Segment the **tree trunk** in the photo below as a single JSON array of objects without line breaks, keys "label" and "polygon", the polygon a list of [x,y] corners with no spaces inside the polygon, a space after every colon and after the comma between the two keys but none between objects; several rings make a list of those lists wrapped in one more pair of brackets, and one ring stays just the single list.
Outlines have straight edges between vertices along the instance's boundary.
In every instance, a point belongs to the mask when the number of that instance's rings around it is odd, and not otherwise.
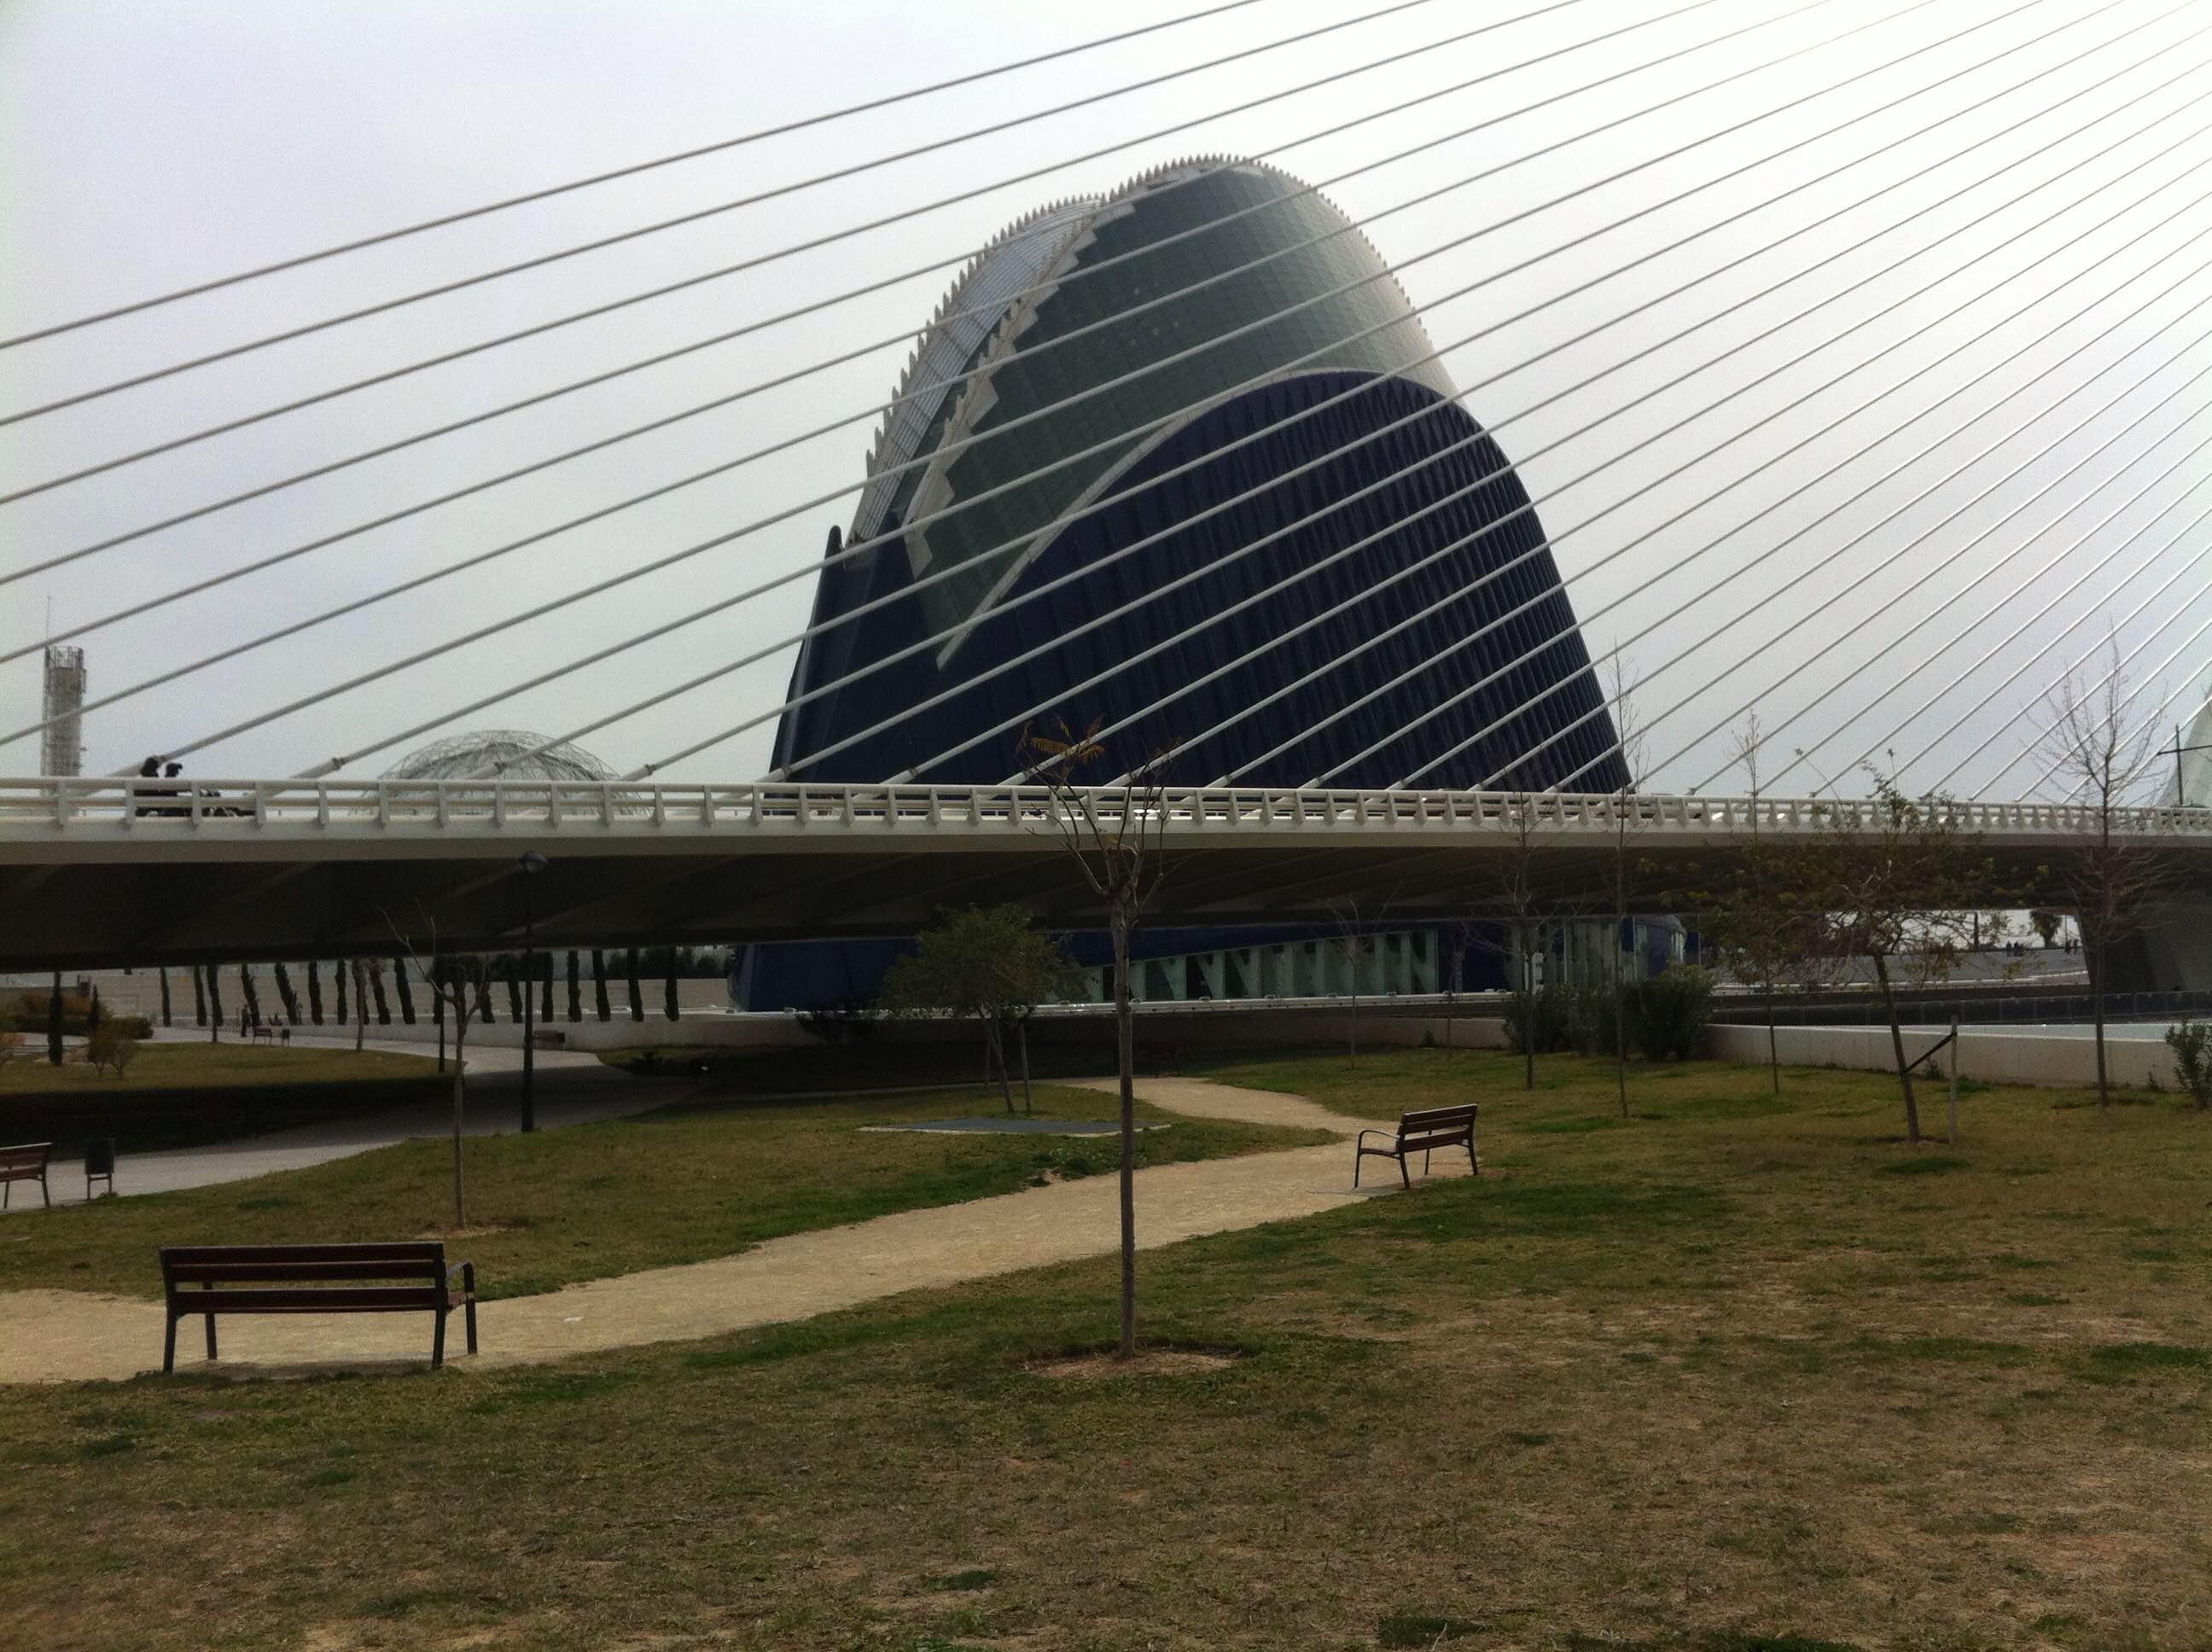
[{"label": "tree trunk", "polygon": [[325,1009],[319,960],[310,959],[307,967],[307,986],[309,1011],[312,1023],[318,1026],[325,1024]]},{"label": "tree trunk", "polygon": [[1121,1129],[1120,1204],[1121,1284],[1119,1353],[1123,1358],[1133,1357],[1135,1351],[1136,1252],[1133,1193],[1134,1150],[1133,1090],[1133,1012],[1129,985],[1129,948],[1131,921],[1127,895],[1117,895],[1109,911],[1115,970],[1115,1002]]},{"label": "tree trunk", "polygon": [[1024,1096],[1024,1112],[1025,1115],[1034,1115],[1034,1101],[1030,1063],[1026,1041],[1026,1016],[1016,1023],[1022,1070]]},{"label": "tree trunk", "polygon": [[366,967],[360,959],[352,960],[354,1009],[356,1012],[356,1052],[360,1053],[364,1048],[367,1021],[368,1011]]},{"label": "tree trunk", "polygon": [[219,979],[216,965],[210,964],[204,967],[210,1012],[210,1043],[218,1042],[225,1013],[220,997]]},{"label": "tree trunk", "polygon": [[1611,940],[1613,991],[1613,1017],[1615,1026],[1617,1095],[1621,1115],[1625,1120],[1631,1115],[1626,1088],[1626,1019],[1622,990],[1621,952],[1623,933],[1627,928],[1626,878],[1626,805],[1624,798],[1616,800],[1616,807],[1620,811],[1616,832],[1616,893],[1614,929]]},{"label": "tree trunk", "polygon": [[349,1005],[349,980],[351,971],[351,961],[342,959],[334,963],[334,975],[336,981],[336,1023],[342,1029],[350,1021]]},{"label": "tree trunk", "polygon": [[171,993],[166,966],[160,966],[158,969],[161,1023],[165,1029],[173,1026]]},{"label": "tree trunk", "polygon": [[1773,1094],[1780,1094],[1773,987],[1770,981],[1765,990],[1767,1029],[1769,1035],[1771,1078]]},{"label": "tree trunk", "polygon": [[572,1024],[582,1022],[580,991],[580,964],[578,951],[572,948],[567,952],[567,978],[568,1019]]},{"label": "tree trunk", "polygon": [[1885,958],[1877,953],[1871,958],[1881,993],[1888,1025],[1892,1035],[1893,1054],[1904,1101],[1909,1142],[1917,1145],[1922,1137],[1912,1079],[1905,1055],[1893,991]]},{"label": "tree trunk", "polygon": [[667,951],[664,986],[664,1011],[665,1018],[672,1023],[679,1019],[678,964],[676,949],[672,945]]},{"label": "tree trunk", "polygon": [[396,956],[392,961],[392,978],[401,1017],[404,1024],[413,1025],[416,1021],[416,1013],[407,972],[407,958]]},{"label": "tree trunk", "polygon": [[376,1018],[379,1025],[389,1025],[392,1019],[385,989],[383,965],[381,959],[369,960],[365,966],[365,972],[373,996]]},{"label": "tree trunk", "polygon": [[437,1029],[437,1072],[441,1074],[447,1072],[447,975],[443,960],[434,955],[430,967],[428,983],[433,995],[433,1016]]},{"label": "tree trunk", "polygon": [[1522,994],[1522,1040],[1524,1047],[1524,1090],[1534,1090],[1534,1048],[1537,1019],[1533,983],[1533,963],[1524,927],[1522,938],[1521,958],[1523,977]]},{"label": "tree trunk", "polygon": [[631,946],[626,951],[626,968],[630,1019],[635,1023],[641,1023],[646,1018],[642,1003],[639,949]]},{"label": "tree trunk", "polygon": [[537,974],[539,993],[538,1020],[542,1023],[550,1024],[555,1018],[553,957],[550,951],[537,956],[533,961],[533,969]]},{"label": "tree trunk", "polygon": [[1003,1023],[994,1016],[987,1019],[987,1078],[988,1066],[994,1061],[997,1068],[1004,1106],[1010,1117],[1015,1113],[1008,1062],[1006,1055]]},{"label": "tree trunk", "polygon": [[2098,938],[2094,943],[2090,969],[2099,1107],[2103,1109],[2110,1105],[2110,1096],[2106,1042],[2105,943],[2102,926]]},{"label": "tree trunk", "polygon": [[468,1015],[456,989],[455,994],[454,1033],[454,1056],[452,1071],[453,1187],[456,1230],[466,1228],[466,1214],[464,1170],[465,1064],[462,1054]]},{"label": "tree trunk", "polygon": [[206,998],[198,964],[188,965],[192,984],[195,1003],[195,1024],[206,1026],[208,1019]]},{"label": "tree trunk", "polygon": [[47,1042],[48,1059],[51,1065],[59,1067],[64,1060],[64,1029],[63,979],[61,970],[53,971],[52,990],[48,1009]]},{"label": "tree trunk", "polygon": [[601,1023],[608,1023],[612,1017],[606,982],[606,969],[604,950],[596,947],[592,950],[592,956],[596,1019]]}]

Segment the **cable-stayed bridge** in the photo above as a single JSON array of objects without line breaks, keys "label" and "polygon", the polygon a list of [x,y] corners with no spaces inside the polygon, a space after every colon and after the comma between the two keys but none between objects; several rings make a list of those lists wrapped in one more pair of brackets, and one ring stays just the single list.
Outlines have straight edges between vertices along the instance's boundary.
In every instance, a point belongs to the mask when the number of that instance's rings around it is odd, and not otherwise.
[{"label": "cable-stayed bridge", "polygon": [[[138,781],[0,783],[0,894],[13,918],[0,942],[0,967],[388,951],[397,942],[495,951],[520,944],[526,917],[547,944],[867,937],[913,932],[947,905],[1020,901],[1048,925],[1083,927],[1097,902],[1067,853],[1066,801],[1047,787],[922,787],[347,781],[214,785],[184,800]],[[1370,922],[1463,920],[1496,907],[1490,892],[1525,859],[1527,884],[1546,917],[1609,910],[1616,868],[1624,868],[1633,902],[1677,904],[1702,882],[1724,882],[1746,844],[1879,827],[1873,803],[1811,799],[1171,788],[1161,793],[1096,793],[1092,806],[1110,828],[1140,812],[1168,869],[1152,911],[1162,924],[1240,926],[1328,922],[1352,909]],[[2049,876],[2098,839],[2100,812],[2066,805],[1960,804],[1951,822],[1976,837],[1998,878],[2015,885]],[[2126,810],[2116,828],[2212,882],[2212,808]],[[528,911],[515,862],[531,850],[559,861],[558,893]]]},{"label": "cable-stayed bridge", "polygon": [[[167,284],[33,228],[32,278],[0,297],[0,659],[26,683],[49,646],[86,650],[82,696],[0,717],[0,770],[70,734],[95,773],[186,762],[192,778],[138,789],[47,778],[0,788],[0,951],[24,965],[378,947],[402,908],[465,945],[509,937],[513,857],[532,847],[561,864],[548,937],[607,942],[891,935],[951,901],[1021,898],[1049,923],[1080,922],[1079,893],[1020,789],[1024,733],[1064,721],[1171,787],[1165,920],[1218,926],[1315,919],[1347,899],[1443,910],[1498,854],[1497,794],[1536,794],[1550,876],[1596,878],[1589,835],[1626,809],[1656,887],[1719,855],[1753,816],[1728,793],[1814,787],[1835,808],[1865,768],[1957,798],[2008,865],[2063,860],[2082,831],[2046,697],[2107,702],[2139,804],[2195,749],[2212,610],[2207,152],[2212,16],[2190,0],[1698,1],[1620,12],[1565,0],[1474,18],[1437,0],[1401,0],[1299,26],[1282,0],[1236,0],[550,183],[534,175],[325,238],[256,234],[281,256],[206,255]],[[2129,819],[2194,865],[2200,817],[2180,806]]]}]

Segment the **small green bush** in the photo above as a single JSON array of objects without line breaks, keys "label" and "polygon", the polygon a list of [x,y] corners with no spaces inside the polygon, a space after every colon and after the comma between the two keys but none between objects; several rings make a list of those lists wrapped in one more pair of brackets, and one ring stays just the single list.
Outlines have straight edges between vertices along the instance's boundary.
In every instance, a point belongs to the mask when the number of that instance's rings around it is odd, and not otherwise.
[{"label": "small green bush", "polygon": [[87,1058],[99,1072],[121,1079],[137,1052],[139,1042],[126,1030],[121,1019],[104,1021],[88,1035],[86,1046]]},{"label": "small green bush", "polygon": [[1563,986],[1548,984],[1532,993],[1516,990],[1508,995],[1505,1021],[1510,1046],[1515,1054],[1551,1054],[1571,1048],[1575,994]]},{"label": "small green bush", "polygon": [[2212,1108],[2212,1024],[2185,1018],[2166,1032],[2166,1042],[2172,1051],[2180,1084],[2200,1110]]},{"label": "small green bush", "polygon": [[1633,983],[1624,994],[1632,1041],[1641,1054],[1652,1061],[1691,1060],[1701,1052],[1710,1017],[1712,985],[1711,974],[1700,968],[1672,968],[1656,976]]}]

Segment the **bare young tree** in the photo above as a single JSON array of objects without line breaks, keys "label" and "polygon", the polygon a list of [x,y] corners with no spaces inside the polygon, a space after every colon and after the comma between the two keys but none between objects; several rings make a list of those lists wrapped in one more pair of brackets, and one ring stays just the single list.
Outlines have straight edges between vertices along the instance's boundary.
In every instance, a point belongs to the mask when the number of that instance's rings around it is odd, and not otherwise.
[{"label": "bare young tree", "polygon": [[1097,739],[1097,721],[1079,734],[1061,720],[1049,734],[1025,729],[1019,747],[1027,781],[1048,792],[1048,804],[1039,812],[1105,910],[1112,941],[1121,1126],[1120,1204],[1121,1278],[1119,1354],[1127,1358],[1135,1352],[1135,1277],[1133,1069],[1133,1011],[1130,982],[1130,944],[1146,906],[1164,876],[1165,798],[1161,778],[1164,760],[1157,756],[1128,770],[1116,786],[1086,787],[1081,778],[1103,761],[1105,754]]},{"label": "bare young tree", "polygon": [[1560,914],[1545,897],[1536,878],[1537,827],[1542,810],[1539,799],[1526,792],[1504,796],[1493,817],[1506,838],[1503,872],[1468,908],[1471,932],[1499,956],[1507,985],[1509,1029],[1516,1029],[1524,1060],[1524,1089],[1534,1090],[1535,1048],[1540,1032],[1540,1005],[1534,964],[1534,952],[1550,922]]},{"label": "bare young tree", "polygon": [[2111,666],[2101,689],[2085,686],[2070,672],[2051,691],[2045,702],[2045,724],[2038,743],[2038,752],[2055,766],[2053,779],[2068,800],[2092,812],[2087,835],[2055,875],[2054,883],[2074,913],[2082,941],[2091,987],[2099,1105],[2110,1106],[2106,1006],[2112,946],[2142,932],[2155,908],[2179,891],[2176,871],[2154,845],[2127,829],[2122,812],[2151,791],[2163,766],[2155,729],[2148,724],[2132,732],[2128,726],[2128,682],[2115,640]]},{"label": "bare young tree", "polygon": [[1780,1094],[1775,999],[1784,985],[1809,984],[1823,963],[1820,915],[1809,910],[1803,872],[1793,859],[1798,846],[1769,830],[1759,768],[1764,737],[1755,713],[1733,742],[1736,760],[1747,776],[1749,840],[1724,887],[1698,896],[1700,932],[1719,950],[1737,981],[1757,988],[1762,1000],[1768,1034],[1770,1075],[1773,1093]]},{"label": "bare young tree", "polygon": [[[453,1170],[455,1229],[467,1227],[464,1151],[465,1108],[465,1036],[483,984],[482,960],[448,958],[441,954],[434,920],[418,908],[418,919],[428,941],[428,958],[416,948],[412,940],[384,914],[398,948],[398,958],[412,964],[441,1011],[450,1017],[453,1033],[451,1071]],[[356,1001],[360,1002],[359,978],[356,975]]]},{"label": "bare young tree", "polygon": [[1923,1140],[1911,1072],[1905,1051],[1890,964],[1898,960],[1918,982],[1945,979],[1967,948],[1975,914],[2003,896],[1978,836],[1960,826],[1956,806],[1946,797],[1909,798],[1888,775],[1869,767],[1875,796],[1866,804],[1832,805],[1826,829],[1802,847],[1795,859],[1803,871],[1799,910],[1820,914],[1821,949],[1834,957],[1863,960],[1870,966],[1885,1008],[1911,1143]]},{"label": "bare young tree", "polygon": [[1623,937],[1628,932],[1629,843],[1631,827],[1639,812],[1634,799],[1644,757],[1643,732],[1620,654],[1616,648],[1610,660],[1612,714],[1618,750],[1624,767],[1624,782],[1611,799],[1613,819],[1613,928],[1608,948],[1611,1011],[1615,1046],[1617,1095],[1622,1118],[1631,1116],[1626,1088],[1626,1017],[1622,969]]},{"label": "bare young tree", "polygon": [[1350,987],[1350,1035],[1348,1043],[1350,1059],[1357,1060],[1363,975],[1368,959],[1375,956],[1376,940],[1372,929],[1392,902],[1393,896],[1376,902],[1352,895],[1342,896],[1328,902],[1332,927],[1327,943],[1331,952],[1343,963]]}]

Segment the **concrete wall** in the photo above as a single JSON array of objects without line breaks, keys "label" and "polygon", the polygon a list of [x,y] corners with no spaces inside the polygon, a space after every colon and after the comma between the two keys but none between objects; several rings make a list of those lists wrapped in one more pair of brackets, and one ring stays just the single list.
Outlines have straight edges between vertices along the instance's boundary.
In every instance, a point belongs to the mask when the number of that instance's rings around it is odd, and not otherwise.
[{"label": "concrete wall", "polygon": [[[1960,1076],[1988,1083],[2063,1086],[2095,1084],[2094,1042],[2087,1036],[1962,1030],[1956,1058]],[[1893,1072],[1893,1054],[1887,1027],[1799,1028],[1777,1028],[1776,1048],[1784,1065]],[[2161,1040],[2106,1039],[2107,1070],[2112,1082],[2124,1087],[2179,1089],[2171,1051]],[[1765,1027],[1714,1025],[1708,1029],[1708,1053],[1717,1059],[1763,1065],[1769,1057]],[[1944,1032],[1908,1028],[1903,1036],[1908,1060],[1930,1048]],[[1948,1074],[1954,1054],[1947,1048],[1937,1059]]]},{"label": "concrete wall", "polygon": [[[672,1023],[653,1007],[644,1022],[632,1022],[622,1009],[608,1023],[556,1021],[540,1031],[561,1034],[561,1048],[593,1052],[662,1047],[734,1048],[823,1048],[822,1042],[793,1018],[779,1015],[688,1015]],[[1139,1008],[1136,1036],[1143,1045],[1178,1048],[1350,1044],[1352,1017],[1334,1011],[1242,1010],[1148,1013]],[[1357,1034],[1363,1047],[1434,1045],[1479,1049],[1505,1048],[1504,1023],[1499,1018],[1462,1016],[1452,1018],[1374,1014],[1359,1017]],[[1109,1013],[1041,1016],[1031,1026],[1030,1041],[1038,1047],[1095,1046],[1110,1063],[1114,1023]],[[973,1038],[975,1033],[967,1024],[932,1021],[884,1023],[878,1036],[879,1042],[925,1043]],[[438,1030],[424,1014],[414,1025],[369,1026],[372,1039],[435,1046]],[[519,1048],[523,1029],[503,1019],[489,1024],[471,1023],[468,1042],[477,1047]]]}]

